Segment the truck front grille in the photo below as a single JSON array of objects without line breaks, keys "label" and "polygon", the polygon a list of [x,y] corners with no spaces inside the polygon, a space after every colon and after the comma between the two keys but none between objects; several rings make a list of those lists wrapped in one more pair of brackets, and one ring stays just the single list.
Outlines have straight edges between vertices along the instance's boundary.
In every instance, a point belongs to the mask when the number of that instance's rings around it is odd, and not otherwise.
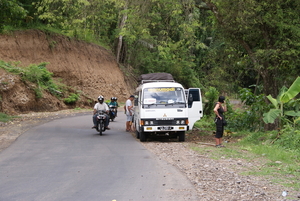
[{"label": "truck front grille", "polygon": [[172,120],[157,120],[157,125],[173,125],[176,123]]}]

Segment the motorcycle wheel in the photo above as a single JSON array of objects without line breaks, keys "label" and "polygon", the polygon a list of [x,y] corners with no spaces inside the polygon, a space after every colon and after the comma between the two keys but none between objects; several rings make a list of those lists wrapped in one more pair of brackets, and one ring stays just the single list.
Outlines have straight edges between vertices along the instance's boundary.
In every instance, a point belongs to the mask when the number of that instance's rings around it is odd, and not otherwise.
[{"label": "motorcycle wheel", "polygon": [[101,122],[99,122],[97,126],[98,126],[98,130],[100,135],[102,135],[103,127],[103,123]]}]

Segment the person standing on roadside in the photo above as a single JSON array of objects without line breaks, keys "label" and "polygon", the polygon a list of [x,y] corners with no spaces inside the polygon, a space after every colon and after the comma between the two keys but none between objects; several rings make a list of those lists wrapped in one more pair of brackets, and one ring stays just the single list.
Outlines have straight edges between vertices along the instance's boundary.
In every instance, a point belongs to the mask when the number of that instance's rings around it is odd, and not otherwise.
[{"label": "person standing on roadside", "polygon": [[133,107],[133,103],[132,103],[134,99],[134,95],[130,95],[130,96],[127,100],[125,105],[126,113],[126,132],[132,131],[131,130],[131,128],[132,120],[134,112]]},{"label": "person standing on roadside", "polygon": [[[222,139],[224,131],[224,126],[225,118],[223,113],[227,111],[226,103],[225,102],[225,98],[224,96],[220,96],[217,103],[216,103],[214,108],[214,112],[216,115],[215,121],[216,125],[216,133],[215,135],[216,147],[224,147],[222,144]],[[224,102],[224,106],[223,104]]]}]

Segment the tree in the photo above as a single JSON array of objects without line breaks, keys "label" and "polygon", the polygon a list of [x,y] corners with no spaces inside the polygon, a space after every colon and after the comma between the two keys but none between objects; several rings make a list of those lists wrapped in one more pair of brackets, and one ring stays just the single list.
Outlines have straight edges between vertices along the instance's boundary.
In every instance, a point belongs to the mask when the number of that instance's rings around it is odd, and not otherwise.
[{"label": "tree", "polygon": [[200,43],[195,36],[195,30],[199,28],[197,10],[193,9],[193,5],[191,0],[187,1],[158,0],[142,1],[137,0],[129,4],[126,10],[127,17],[126,22],[119,34],[123,38],[123,48],[120,54],[126,59],[119,59],[119,61],[132,65],[142,73],[157,72],[167,72],[173,74],[176,80],[182,83],[187,87],[192,86],[200,86],[195,69],[195,56],[193,53],[193,48]]},{"label": "tree", "polygon": [[40,20],[44,21],[47,25],[59,28],[63,30],[67,33],[72,31],[76,37],[76,30],[86,26],[86,18],[87,14],[86,9],[91,3],[87,0],[43,0],[35,3],[36,10],[36,14]]},{"label": "tree", "polygon": [[[241,46],[245,51],[247,57],[241,56],[241,59],[247,58],[251,63],[252,68],[257,74],[257,86],[262,81],[264,88],[264,93],[277,96],[278,92],[278,86],[282,86],[285,82],[290,84],[299,72],[299,65],[300,59],[298,56],[300,52],[300,27],[298,22],[300,19],[299,13],[300,9],[300,5],[294,1],[290,0],[268,0],[264,1],[252,0],[225,0],[221,1],[217,0],[204,0],[207,7],[211,10],[215,17],[215,23],[223,38],[226,42],[232,44],[229,46]],[[240,65],[239,69],[247,69],[248,66]],[[201,5],[199,0],[197,5]]]},{"label": "tree", "polygon": [[21,24],[27,13],[27,11],[25,10],[20,2],[16,0],[1,0],[0,3],[0,32],[2,32],[5,25],[8,25],[17,26]]}]

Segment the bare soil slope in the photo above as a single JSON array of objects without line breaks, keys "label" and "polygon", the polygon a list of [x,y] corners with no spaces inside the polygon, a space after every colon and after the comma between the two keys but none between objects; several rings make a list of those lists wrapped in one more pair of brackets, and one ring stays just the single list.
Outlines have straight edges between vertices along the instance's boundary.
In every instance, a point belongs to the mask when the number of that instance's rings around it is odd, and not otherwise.
[{"label": "bare soil slope", "polygon": [[[31,64],[38,64],[42,62],[48,62],[47,69],[54,74],[54,78],[78,91],[82,91],[81,101],[76,105],[77,107],[92,106],[93,102],[87,100],[96,100],[99,95],[103,95],[107,100],[112,96],[118,97],[119,101],[125,101],[128,96],[131,92],[130,87],[125,80],[123,72],[120,69],[115,59],[114,55],[102,47],[55,34],[47,34],[41,31],[35,30],[28,30],[26,31],[17,31],[10,35],[0,35],[0,60],[8,62],[21,62],[19,66],[25,67]],[[0,112],[4,112],[10,114],[25,113],[31,111],[54,111],[69,108],[63,102],[50,94],[44,93],[44,97],[36,100],[34,91],[20,80],[20,76],[5,72],[3,69],[0,69]]]}]

